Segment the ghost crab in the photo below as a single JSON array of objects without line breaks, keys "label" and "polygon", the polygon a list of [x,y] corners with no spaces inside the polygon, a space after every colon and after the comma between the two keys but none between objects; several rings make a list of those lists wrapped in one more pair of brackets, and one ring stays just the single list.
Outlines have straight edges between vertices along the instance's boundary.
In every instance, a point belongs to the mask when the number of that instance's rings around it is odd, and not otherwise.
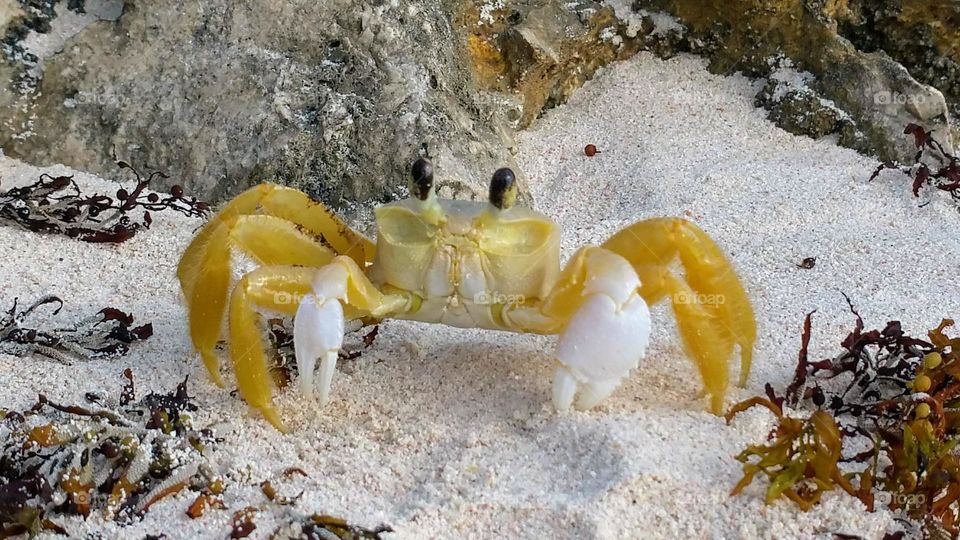
[{"label": "ghost crab", "polygon": [[[749,373],[756,332],[753,311],[743,287],[723,252],[700,228],[681,218],[650,218],[625,227],[600,246],[582,246],[561,271],[558,226],[546,216],[515,203],[517,188],[513,172],[505,168],[492,175],[488,202],[437,199],[434,189],[432,164],[422,158],[412,166],[411,197],[376,208],[377,245],[300,191],[271,184],[255,186],[232,200],[199,232],[179,262],[178,275],[188,308],[191,338],[214,382],[223,385],[214,348],[220,338],[224,310],[228,310],[228,346],[241,396],[279,430],[286,429],[271,403],[273,387],[258,321],[258,308],[294,315],[294,344],[302,392],[313,398],[315,363],[319,360],[319,404],[327,403],[347,321],[393,318],[517,332],[561,335],[553,355],[558,364],[553,383],[553,402],[558,409],[589,409],[610,395],[644,355],[650,331],[648,306],[669,296],[684,346],[699,369],[712,412],[720,414],[728,384],[728,365],[736,345],[740,353],[740,385],[744,384]],[[261,265],[234,284],[231,297],[231,248],[240,249]],[[674,275],[669,266],[677,258],[685,270],[685,280]]]}]

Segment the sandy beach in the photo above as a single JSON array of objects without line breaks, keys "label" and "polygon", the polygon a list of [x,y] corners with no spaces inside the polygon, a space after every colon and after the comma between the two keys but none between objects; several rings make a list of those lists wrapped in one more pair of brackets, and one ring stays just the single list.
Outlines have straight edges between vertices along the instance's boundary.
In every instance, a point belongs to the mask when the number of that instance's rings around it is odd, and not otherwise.
[{"label": "sandy beach", "polygon": [[[332,402],[317,415],[292,386],[275,399],[293,433],[281,436],[237,398],[211,384],[190,345],[175,272],[176,260],[202,222],[168,212],[155,215],[153,227],[120,246],[87,245],[67,238],[0,227],[0,297],[6,305],[54,293],[67,303],[55,321],[69,322],[109,305],[133,313],[139,322],[152,322],[155,335],[119,359],[61,364],[47,359],[0,356],[0,408],[29,408],[39,393],[79,403],[88,390],[118,395],[124,367],[133,368],[140,393],[172,390],[186,375],[201,410],[195,415],[197,425],[212,425],[223,440],[211,454],[211,464],[228,478],[227,507],[193,521],[183,513],[193,496],[185,493],[158,504],[141,521],[125,527],[96,518],[60,520],[75,537],[98,531],[106,538],[138,538],[162,532],[172,539],[225,537],[233,510],[264,502],[259,483],[272,479],[284,495],[303,493],[295,508],[341,516],[361,525],[389,524],[395,531],[389,538],[829,538],[838,533],[877,539],[899,527],[890,511],[867,512],[858,500],[836,491],[806,514],[787,501],[763,505],[764,482],[758,481],[735,499],[728,494],[742,473],[734,456],[748,444],[761,442],[774,424],[772,415],[756,409],[741,415],[730,425],[707,412],[697,372],[682,351],[669,308],[656,305],[650,351],[640,367],[611,398],[590,412],[557,414],[550,402],[552,338],[385,321],[374,344],[358,359],[342,363],[334,383]],[[833,356],[854,322],[841,293],[847,293],[871,329],[899,319],[908,333],[922,335],[945,317],[960,317],[955,261],[960,260],[957,205],[930,189],[914,199],[908,178],[891,171],[868,183],[877,161],[823,140],[796,137],[772,125],[752,102],[757,89],[746,78],[711,76],[700,59],[684,55],[665,62],[645,53],[605,69],[564,105],[550,111],[519,138],[517,158],[526,173],[537,208],[561,224],[564,259],[585,243],[598,243],[634,220],[657,216],[685,216],[712,235],[729,253],[754,303],[760,329],[749,387],[731,391],[728,404],[762,393],[765,382],[781,390],[794,369],[804,314],[815,309],[811,357]],[[74,174],[81,187],[113,193],[116,183],[57,166],[42,169],[0,157],[1,189],[33,182],[41,173]],[[266,538],[276,525],[276,517],[262,512],[253,538]],[[301,467],[309,477],[277,480],[288,467]],[[806,257],[817,257],[814,269],[797,268]],[[583,154],[586,143],[601,150],[592,158]]]}]

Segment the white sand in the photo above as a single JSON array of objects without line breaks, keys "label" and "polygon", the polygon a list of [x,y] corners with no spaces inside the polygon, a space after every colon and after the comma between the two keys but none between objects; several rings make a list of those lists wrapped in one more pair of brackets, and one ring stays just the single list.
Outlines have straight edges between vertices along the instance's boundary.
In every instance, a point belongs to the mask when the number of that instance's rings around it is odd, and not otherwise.
[{"label": "white sand", "polygon": [[[154,324],[155,336],[118,361],[96,361],[66,366],[43,360],[0,357],[0,407],[23,408],[41,391],[64,401],[80,401],[85,390],[119,393],[121,369],[133,367],[139,392],[169,390],[187,374],[202,409],[198,423],[217,423],[224,441],[212,457],[233,482],[226,498],[231,510],[214,512],[195,522],[182,514],[190,496],[173,498],[151,509],[145,520],[123,529],[94,519],[68,523],[75,535],[102,529],[107,537],[140,538],[161,531],[174,538],[224,537],[231,511],[264,501],[258,483],[271,478],[284,495],[306,491],[297,508],[340,515],[361,524],[389,523],[399,538],[535,537],[540,538],[829,538],[834,531],[874,538],[897,527],[888,511],[868,513],[857,500],[834,492],[808,514],[785,502],[764,506],[760,482],[735,499],[727,495],[741,474],[733,455],[747,444],[761,441],[772,425],[771,416],[758,410],[741,415],[730,427],[705,411],[695,370],[682,353],[667,309],[655,308],[655,331],[649,356],[625,386],[594,412],[557,415],[549,405],[552,366],[547,353],[552,339],[389,321],[382,325],[376,345],[337,373],[333,402],[315,418],[295,391],[283,392],[277,402],[295,433],[282,437],[227,392],[211,386],[190,348],[173,272],[177,258],[199,221],[158,213],[153,228],[120,247],[97,246],[0,227],[0,300],[55,293],[67,300],[62,322],[111,304]],[[960,315],[955,266],[960,257],[960,239],[954,232],[959,214],[945,196],[920,209],[906,178],[890,173],[867,185],[874,161],[824,141],[797,138],[772,126],[752,104],[753,87],[744,79],[714,77],[692,56],[664,62],[644,54],[601,73],[566,105],[551,112],[520,139],[519,159],[531,179],[538,207],[564,226],[564,256],[583,243],[600,241],[632,220],[659,215],[685,215],[706,229],[729,251],[753,298],[761,329],[749,389],[733,391],[730,401],[761,393],[765,381],[782,390],[794,367],[803,313],[815,309],[812,355],[832,355],[853,321],[839,292],[849,293],[870,326],[899,318],[908,332],[921,334],[945,316]],[[41,170],[9,160],[0,160],[3,188],[32,181]],[[304,468],[311,477],[283,482],[278,473],[291,465]],[[261,514],[256,537],[265,537],[275,523]],[[794,265],[810,255],[818,258],[814,270],[800,270]],[[113,190],[101,180],[80,173],[82,184]],[[581,149],[595,143],[603,153],[587,159]]]}]

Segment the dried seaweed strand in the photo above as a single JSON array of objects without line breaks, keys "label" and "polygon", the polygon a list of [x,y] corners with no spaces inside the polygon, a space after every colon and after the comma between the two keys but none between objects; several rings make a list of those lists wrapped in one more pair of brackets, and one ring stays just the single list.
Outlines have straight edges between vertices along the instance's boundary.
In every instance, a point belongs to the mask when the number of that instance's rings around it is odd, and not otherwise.
[{"label": "dried seaweed strand", "polygon": [[180,186],[174,186],[167,195],[146,191],[151,182],[157,178],[168,178],[166,174],[155,170],[145,178],[128,163],[118,160],[117,165],[122,169],[132,171],[136,183],[132,189],[119,188],[113,197],[100,194],[84,195],[71,176],[51,176],[45,173],[33,184],[8,190],[0,194],[0,222],[35,232],[64,235],[90,243],[121,243],[130,239],[140,230],[149,228],[152,222],[151,212],[171,210],[189,216],[204,217],[210,208],[207,204],[185,196]]},{"label": "dried seaweed strand", "polygon": [[116,308],[107,307],[67,328],[40,329],[32,326],[29,321],[44,307],[53,307],[52,315],[58,314],[64,305],[60,298],[50,295],[39,299],[25,309],[18,311],[18,299],[14,300],[13,305],[0,319],[0,352],[17,356],[40,355],[67,364],[77,360],[118,357],[127,353],[131,344],[152,337],[153,329],[150,323],[133,327],[134,317]]},{"label": "dried seaweed strand", "polygon": [[[916,124],[910,123],[904,128],[904,134],[913,135],[915,144],[918,149],[913,164],[904,165],[893,161],[888,161],[880,164],[870,177],[870,182],[879,176],[882,171],[889,169],[900,171],[913,179],[912,190],[914,196],[919,197],[921,189],[926,186],[948,193],[955,201],[960,202],[960,157],[950,154],[932,135],[932,131],[928,131]],[[923,159],[927,157],[931,157],[939,162],[937,166],[930,166]]]}]

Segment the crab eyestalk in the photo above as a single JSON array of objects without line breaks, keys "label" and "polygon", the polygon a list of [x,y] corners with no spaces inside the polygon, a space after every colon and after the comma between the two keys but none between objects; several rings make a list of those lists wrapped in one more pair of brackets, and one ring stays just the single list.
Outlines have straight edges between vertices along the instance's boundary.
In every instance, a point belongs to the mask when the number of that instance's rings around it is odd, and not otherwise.
[{"label": "crab eyestalk", "polygon": [[422,201],[426,201],[431,198],[435,197],[433,178],[434,176],[432,164],[425,158],[420,158],[411,166],[411,173],[410,192],[412,196]]},{"label": "crab eyestalk", "polygon": [[424,158],[420,158],[411,166],[411,178],[409,186],[411,197],[415,200],[419,201],[421,211],[424,216],[435,224],[442,220],[443,212],[437,200],[434,185],[434,180],[433,167],[430,161]]},{"label": "crab eyestalk", "polygon": [[517,195],[517,185],[515,175],[511,169],[507,168],[501,168],[496,171],[493,176],[491,181],[489,193],[489,201],[492,206],[501,212],[509,209],[516,203]]}]

